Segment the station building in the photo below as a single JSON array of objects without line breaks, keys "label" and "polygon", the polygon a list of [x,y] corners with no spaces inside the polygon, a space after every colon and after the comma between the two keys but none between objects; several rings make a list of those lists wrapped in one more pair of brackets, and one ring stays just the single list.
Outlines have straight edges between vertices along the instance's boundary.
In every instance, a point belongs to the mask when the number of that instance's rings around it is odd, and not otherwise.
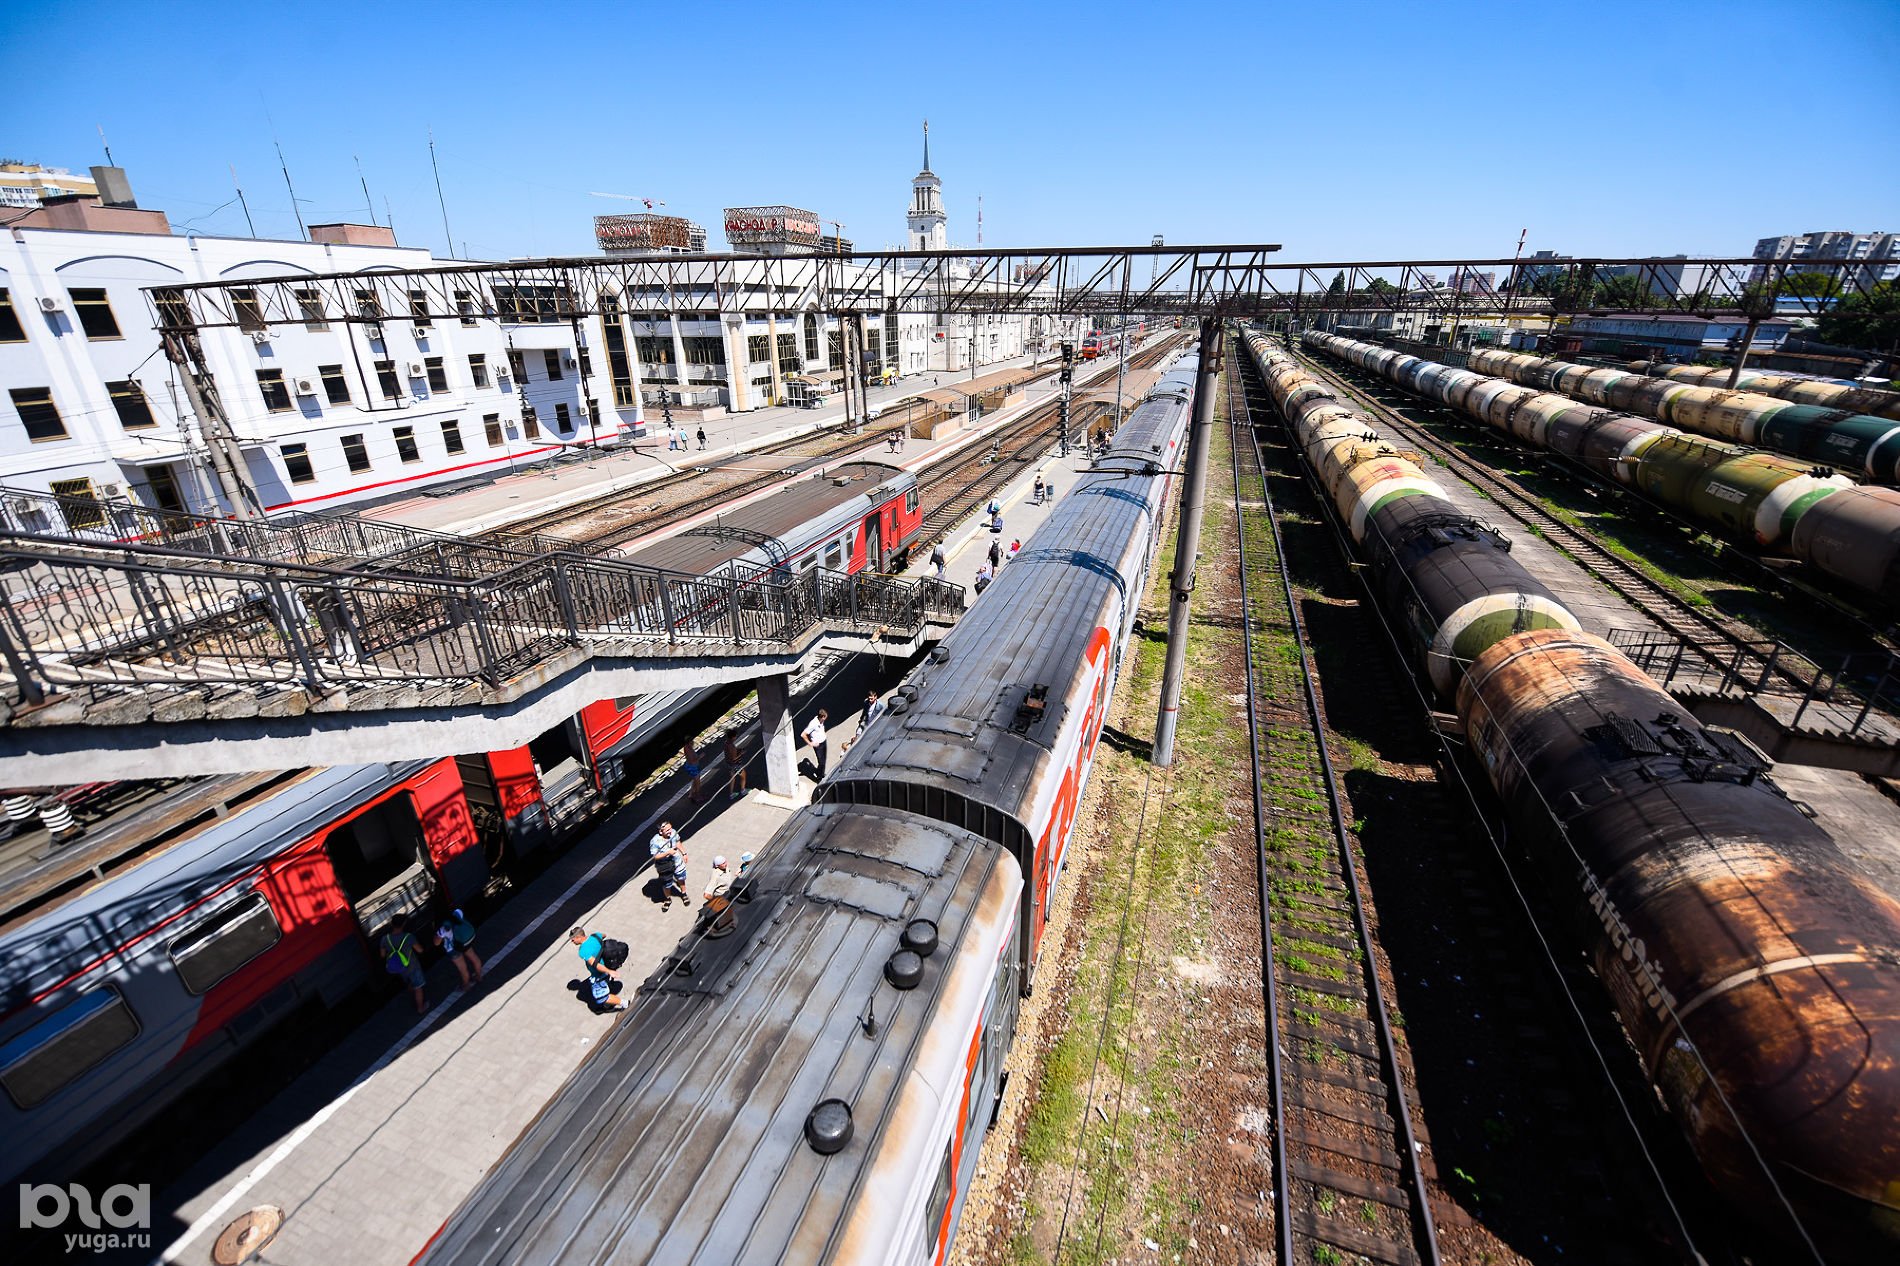
[{"label": "station building", "polygon": [[[200,338],[222,419],[200,417],[178,367],[166,357],[147,287],[291,275],[422,268],[438,263],[427,250],[401,247],[384,226],[313,225],[308,242],[174,234],[163,212],[136,207],[127,191],[110,204],[100,195],[57,196],[12,222],[0,245],[0,368],[9,406],[0,415],[0,484],[25,492],[134,501],[164,509],[198,512],[232,509],[214,474],[211,443],[234,455],[261,508],[332,508],[412,493],[429,485],[476,476],[639,431],[638,402],[619,408],[603,393],[571,324],[522,320],[522,313],[396,311],[377,324],[334,322],[316,305],[291,322],[243,321],[238,328],[206,329]],[[0,508],[27,525],[46,508],[23,505]]]}]

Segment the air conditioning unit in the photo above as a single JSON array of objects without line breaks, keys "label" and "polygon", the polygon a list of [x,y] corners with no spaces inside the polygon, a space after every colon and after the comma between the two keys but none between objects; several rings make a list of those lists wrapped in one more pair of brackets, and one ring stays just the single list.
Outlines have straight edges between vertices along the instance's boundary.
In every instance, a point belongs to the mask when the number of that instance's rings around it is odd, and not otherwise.
[{"label": "air conditioning unit", "polygon": [[273,336],[271,331],[267,329],[249,330],[249,338],[254,344],[261,345],[270,342]]},{"label": "air conditioning unit", "polygon": [[60,307],[59,299],[49,296],[40,298],[40,306],[43,312],[52,313],[59,311]]},{"label": "air conditioning unit", "polygon": [[409,376],[413,378],[420,378],[425,376],[425,365],[421,362],[412,362],[408,362],[407,371]]},{"label": "air conditioning unit", "polygon": [[308,396],[317,394],[317,388],[315,380],[307,377],[302,377],[294,380],[296,394]]},{"label": "air conditioning unit", "polygon": [[504,365],[495,367],[495,374],[497,382],[505,382],[509,380],[511,376],[511,369]]},{"label": "air conditioning unit", "polygon": [[564,355],[565,366],[571,369],[577,367],[578,362],[574,353],[569,352]]},{"label": "air conditioning unit", "polygon": [[116,498],[123,494],[123,486],[117,483],[108,482],[100,484],[99,495],[102,499]]}]

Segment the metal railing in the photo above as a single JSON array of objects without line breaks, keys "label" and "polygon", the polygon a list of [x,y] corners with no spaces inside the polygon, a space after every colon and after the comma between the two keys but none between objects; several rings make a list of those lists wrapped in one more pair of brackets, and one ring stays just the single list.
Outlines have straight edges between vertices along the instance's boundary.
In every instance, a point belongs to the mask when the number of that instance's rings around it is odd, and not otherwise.
[{"label": "metal railing", "polygon": [[[577,554],[506,555],[507,564],[479,574],[416,574],[244,557],[217,558],[166,546],[18,537],[0,545],[0,649],[8,698],[37,704],[49,694],[87,685],[167,684],[300,685],[316,693],[346,683],[475,682],[494,687],[577,647],[636,641],[674,646],[683,654],[716,653],[721,644],[793,645],[817,628],[915,633],[926,623],[952,623],[965,606],[962,587],[937,580],[766,569],[749,575],[694,576]],[[496,559],[475,549],[470,556],[491,565]]]},{"label": "metal railing", "polygon": [[[1781,642],[1767,639],[1724,646],[1694,645],[1677,635],[1656,630],[1611,630],[1607,639],[1659,684],[1724,694],[1774,695],[1801,700],[1787,724],[1798,728],[1804,720],[1845,736],[1892,741],[1895,717],[1900,715],[1900,658],[1885,652],[1848,653],[1832,671],[1814,665]],[[1818,704],[1827,715],[1815,715]],[[1793,674],[1781,669],[1797,665]]]}]

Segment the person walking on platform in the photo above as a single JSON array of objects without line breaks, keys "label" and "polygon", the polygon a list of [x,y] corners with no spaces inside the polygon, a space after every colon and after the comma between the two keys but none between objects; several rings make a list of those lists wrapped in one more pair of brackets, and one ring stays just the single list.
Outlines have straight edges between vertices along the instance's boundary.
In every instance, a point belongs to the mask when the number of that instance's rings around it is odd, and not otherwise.
[{"label": "person walking on platform", "polygon": [[462,910],[454,909],[448,919],[443,920],[436,930],[436,940],[444,954],[455,967],[460,979],[460,988],[465,991],[482,980],[483,966],[473,947],[475,929]]},{"label": "person walking on platform", "polygon": [[727,787],[729,801],[738,800],[746,794],[748,777],[745,763],[742,757],[736,729],[725,736],[723,750],[724,757],[730,771]]},{"label": "person walking on platform", "polygon": [[707,450],[708,439],[702,423],[696,430],[696,435],[698,448],[701,452]]},{"label": "person walking on platform", "polygon": [[944,575],[946,561],[942,544],[933,545],[929,560],[934,572],[935,578],[941,580]]},{"label": "person walking on platform", "polygon": [[887,705],[881,696],[874,690],[867,693],[864,710],[855,733],[845,744],[841,752],[848,753],[858,740],[862,738],[871,723],[887,711]]},{"label": "person walking on platform", "polygon": [[688,738],[681,752],[683,772],[690,781],[690,802],[696,805],[706,802],[701,786],[702,770],[694,742]]},{"label": "person walking on platform", "polygon": [[1003,552],[1000,537],[992,540],[989,546],[987,558],[992,572],[999,571],[1003,561]]},{"label": "person walking on platform", "polygon": [[427,1012],[425,991],[426,979],[421,964],[421,948],[414,935],[408,931],[406,916],[398,914],[389,924],[379,943],[386,971],[401,978],[402,982],[411,990],[416,1012],[420,1015]]},{"label": "person walking on platform", "polygon": [[685,866],[688,858],[676,828],[670,821],[662,821],[656,833],[650,840],[649,851],[662,882],[662,911],[670,910],[671,898],[676,895],[684,907],[690,908],[691,903],[685,884]]},{"label": "person walking on platform", "polygon": [[826,775],[828,759],[826,722],[828,718],[828,711],[821,707],[801,733],[801,739],[812,747],[817,772],[815,781],[822,781]]},{"label": "person walking on platform", "polygon": [[1034,503],[1039,506],[1044,503],[1046,485],[1042,475],[1038,474],[1034,483],[1033,489]]},{"label": "person walking on platform", "polygon": [[597,1007],[604,1007],[611,1011],[624,1011],[626,1007],[619,994],[619,982],[612,977],[611,970],[603,961],[606,939],[597,933],[591,935],[580,925],[570,930],[570,943],[574,944],[588,974],[591,993],[590,1001]]}]

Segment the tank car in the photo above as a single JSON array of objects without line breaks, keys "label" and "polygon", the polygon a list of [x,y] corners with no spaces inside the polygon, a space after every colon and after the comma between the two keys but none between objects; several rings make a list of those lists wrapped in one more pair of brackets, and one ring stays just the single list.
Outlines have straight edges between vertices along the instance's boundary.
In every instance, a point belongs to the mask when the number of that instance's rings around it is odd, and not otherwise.
[{"label": "tank car", "polygon": [[[1854,386],[1839,382],[1790,376],[1745,369],[1738,378],[1736,389],[1760,393],[1822,408],[1874,415],[1900,421],[1900,393],[1889,389]],[[1726,367],[1667,365],[1656,363],[1639,363],[1631,367],[1637,372],[1695,384],[1725,387],[1732,370]]]},{"label": "tank car", "polygon": [[1592,403],[1653,418],[1705,436],[1755,446],[1852,471],[1884,484],[1900,483],[1900,426],[1891,419],[1789,400],[1762,393],[1646,376],[1621,369],[1592,366],[1483,348],[1470,354],[1469,365],[1473,371],[1502,377],[1532,387],[1557,391]]},{"label": "tank car", "polygon": [[[1867,591],[1890,603],[1900,601],[1892,578],[1900,574],[1900,542],[1886,529],[1888,490],[1861,486],[1790,457],[1753,451],[1630,415],[1584,409],[1521,385],[1504,384],[1485,397],[1482,414],[1476,405],[1483,388],[1458,379],[1474,371],[1449,369],[1431,376],[1435,400],[1464,398],[1464,410],[1492,426],[1575,459],[1599,473],[1638,488],[1689,519],[1758,546],[1783,549],[1820,572],[1864,590],[1870,577],[1883,587]],[[1306,344],[1397,381],[1421,381],[1411,356],[1327,334],[1308,332]],[[1801,519],[1840,497],[1848,500],[1826,515],[1830,533],[1801,533]],[[1841,534],[1860,533],[1857,547],[1866,555],[1852,558],[1838,546]]]},{"label": "tank car", "polygon": [[[1857,873],[1827,834],[1776,789],[1750,748],[1700,726],[1616,650],[1567,620],[1529,628],[1476,624],[1457,655],[1438,661],[1452,669],[1453,703],[1515,828],[1559,894],[1570,894],[1578,930],[1650,1077],[1681,1124],[1717,1188],[1779,1234],[1791,1233],[1780,1200],[1791,1200],[1802,1228],[1842,1261],[1887,1261],[1900,1249],[1900,1141],[1891,1124],[1900,1117],[1900,906]],[[1408,617],[1403,624],[1418,649],[1442,640],[1420,606],[1444,550],[1408,550],[1368,533],[1383,601]],[[1248,343],[1294,430],[1328,404],[1290,360],[1256,335]],[[1463,574],[1469,592],[1509,597],[1529,579],[1507,553]],[[1416,495],[1395,504],[1426,517],[1433,500]],[[1334,408],[1327,425],[1350,425]]]}]

